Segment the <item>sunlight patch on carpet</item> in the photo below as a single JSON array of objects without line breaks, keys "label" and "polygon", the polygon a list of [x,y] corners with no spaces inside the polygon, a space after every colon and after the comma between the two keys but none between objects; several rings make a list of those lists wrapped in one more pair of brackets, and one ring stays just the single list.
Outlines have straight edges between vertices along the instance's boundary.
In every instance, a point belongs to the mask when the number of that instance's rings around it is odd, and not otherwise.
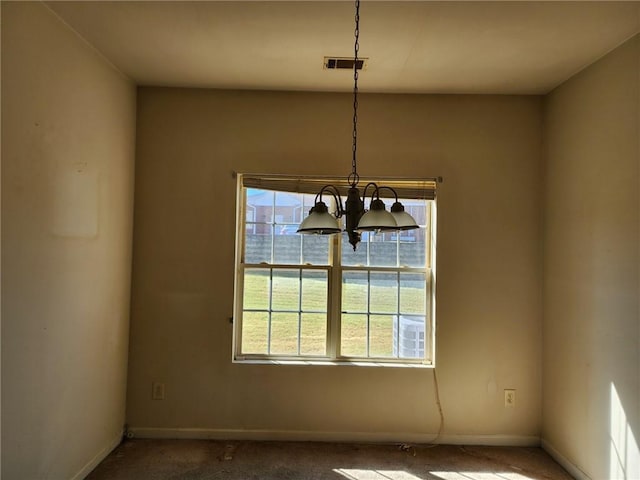
[{"label": "sunlight patch on carpet", "polygon": [[350,480],[424,480],[420,477],[418,477],[405,471],[380,470],[364,469],[334,469],[333,471],[341,475]]},{"label": "sunlight patch on carpet", "polygon": [[430,474],[443,480],[535,480],[534,478],[513,472],[493,472],[463,471],[457,472],[449,471],[445,472],[439,471],[431,471]]}]

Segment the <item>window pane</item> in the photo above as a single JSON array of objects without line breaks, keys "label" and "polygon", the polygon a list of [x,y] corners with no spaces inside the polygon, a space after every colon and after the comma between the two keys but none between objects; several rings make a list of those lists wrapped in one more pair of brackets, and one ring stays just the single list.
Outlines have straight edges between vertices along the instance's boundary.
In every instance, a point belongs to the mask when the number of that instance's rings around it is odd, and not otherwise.
[{"label": "window pane", "polygon": [[344,266],[368,266],[368,240],[371,235],[368,231],[361,234],[361,240],[354,252],[353,247],[349,242],[348,235],[343,233],[341,237],[342,264]]},{"label": "window pane", "polygon": [[357,356],[362,357],[367,355],[367,315],[361,314],[342,314],[341,343],[341,354],[344,356]]},{"label": "window pane", "polygon": [[299,311],[300,305],[300,270],[297,269],[287,270],[274,269],[272,275],[272,310],[294,311],[295,312]]},{"label": "window pane", "polygon": [[428,209],[428,205],[424,200],[420,200],[402,199],[401,201],[405,207],[405,211],[411,215],[415,220],[417,224],[422,226],[427,225]]},{"label": "window pane", "polygon": [[398,247],[397,240],[395,240],[397,232],[393,232],[381,233],[383,232],[374,234],[370,237],[369,248],[369,266],[397,266],[397,259]]},{"label": "window pane", "polygon": [[301,303],[302,311],[307,312],[327,312],[328,283],[326,271],[302,270],[302,282]]},{"label": "window pane", "polygon": [[342,277],[342,312],[361,312],[366,313],[368,310],[368,272],[350,271],[344,271]]},{"label": "window pane", "polygon": [[322,314],[310,313],[312,314],[303,313],[301,317],[301,326],[300,353],[303,355],[326,355],[326,344],[327,322],[327,318],[326,314]]},{"label": "window pane", "polygon": [[402,266],[417,267],[424,267],[426,259],[425,228],[399,232],[399,238],[400,240],[399,245],[400,265]]},{"label": "window pane", "polygon": [[264,262],[267,263],[271,263],[272,235],[273,228],[271,225],[259,224],[251,225],[255,231],[254,233],[247,232],[245,239],[245,262],[255,264]]},{"label": "window pane", "polygon": [[253,353],[254,354],[265,354],[269,351],[267,347],[268,341],[268,326],[269,312],[248,312],[244,311],[242,321],[242,341],[241,350],[243,354]]},{"label": "window pane", "polygon": [[399,316],[399,336],[398,341],[400,358],[424,358],[425,334],[425,316],[403,315]]},{"label": "window pane", "polygon": [[393,315],[371,315],[370,320],[370,356],[375,357],[394,357],[395,331],[395,325],[397,316]]},{"label": "window pane", "polygon": [[396,273],[386,273],[372,272],[370,275],[370,311],[377,313],[397,313],[398,309],[398,278]]},{"label": "window pane", "polygon": [[302,196],[296,193],[282,192],[275,192],[275,223],[280,224],[297,224],[301,222],[303,205]]},{"label": "window pane", "polygon": [[[296,234],[297,226],[284,226],[275,225],[276,233],[274,237],[274,263],[279,264],[300,264],[301,256],[301,247],[302,235]],[[292,227],[296,229],[291,231],[286,229]]]},{"label": "window pane", "polygon": [[269,310],[270,280],[270,269],[246,269],[244,275],[243,309],[256,309]]},{"label": "window pane", "polygon": [[284,354],[297,355],[298,349],[298,327],[299,313],[293,313],[273,312],[271,319],[271,345],[270,354]]},{"label": "window pane", "polygon": [[254,222],[272,224],[273,222],[273,209],[275,194],[271,191],[256,189],[247,189],[247,205],[246,212],[251,211],[255,213],[246,216],[248,221],[250,216]]},{"label": "window pane", "polygon": [[298,235],[302,241],[302,264],[323,265],[329,265],[329,249],[331,238],[329,235]]},{"label": "window pane", "polygon": [[426,278],[425,274],[419,273],[400,273],[400,313],[409,314],[425,314],[426,303]]}]

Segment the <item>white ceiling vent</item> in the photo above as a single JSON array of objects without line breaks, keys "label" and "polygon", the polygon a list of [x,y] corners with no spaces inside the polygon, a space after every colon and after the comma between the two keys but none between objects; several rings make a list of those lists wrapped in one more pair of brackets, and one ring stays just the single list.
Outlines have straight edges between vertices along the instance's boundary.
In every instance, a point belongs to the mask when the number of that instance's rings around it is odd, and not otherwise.
[{"label": "white ceiling vent", "polygon": [[[324,69],[335,70],[349,70],[353,71],[354,67],[355,57],[324,57]],[[358,58],[357,65],[357,70],[366,70],[368,61],[368,58]]]}]

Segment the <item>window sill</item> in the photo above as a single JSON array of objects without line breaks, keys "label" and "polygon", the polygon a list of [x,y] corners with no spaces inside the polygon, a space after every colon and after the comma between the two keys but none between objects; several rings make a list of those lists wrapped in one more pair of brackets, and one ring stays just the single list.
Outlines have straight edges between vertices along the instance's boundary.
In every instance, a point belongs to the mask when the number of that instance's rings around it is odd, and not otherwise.
[{"label": "window sill", "polygon": [[392,362],[377,361],[361,360],[297,360],[285,359],[281,360],[273,359],[234,359],[232,363],[255,365],[273,365],[296,366],[346,366],[396,368],[407,368],[430,369],[435,367],[432,363],[414,363]]}]

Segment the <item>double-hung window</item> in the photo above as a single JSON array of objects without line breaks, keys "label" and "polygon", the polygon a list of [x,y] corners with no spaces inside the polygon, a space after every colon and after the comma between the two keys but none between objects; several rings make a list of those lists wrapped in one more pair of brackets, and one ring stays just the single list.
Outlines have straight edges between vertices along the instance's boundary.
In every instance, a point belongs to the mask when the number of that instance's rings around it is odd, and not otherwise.
[{"label": "double-hung window", "polygon": [[[435,182],[428,180],[406,180],[372,179],[395,188],[405,208],[418,222],[420,229],[377,233],[364,232],[356,250],[349,244],[346,233],[335,235],[301,235],[296,232],[299,224],[308,214],[321,187],[329,182],[345,192],[348,186],[344,179],[273,176],[238,175],[238,214],[234,327],[234,360],[239,361],[293,361],[377,364],[432,364],[434,352],[435,273],[434,266],[436,242]],[[331,212],[336,210],[327,197],[323,197]],[[394,199],[383,199],[389,208]]]}]

